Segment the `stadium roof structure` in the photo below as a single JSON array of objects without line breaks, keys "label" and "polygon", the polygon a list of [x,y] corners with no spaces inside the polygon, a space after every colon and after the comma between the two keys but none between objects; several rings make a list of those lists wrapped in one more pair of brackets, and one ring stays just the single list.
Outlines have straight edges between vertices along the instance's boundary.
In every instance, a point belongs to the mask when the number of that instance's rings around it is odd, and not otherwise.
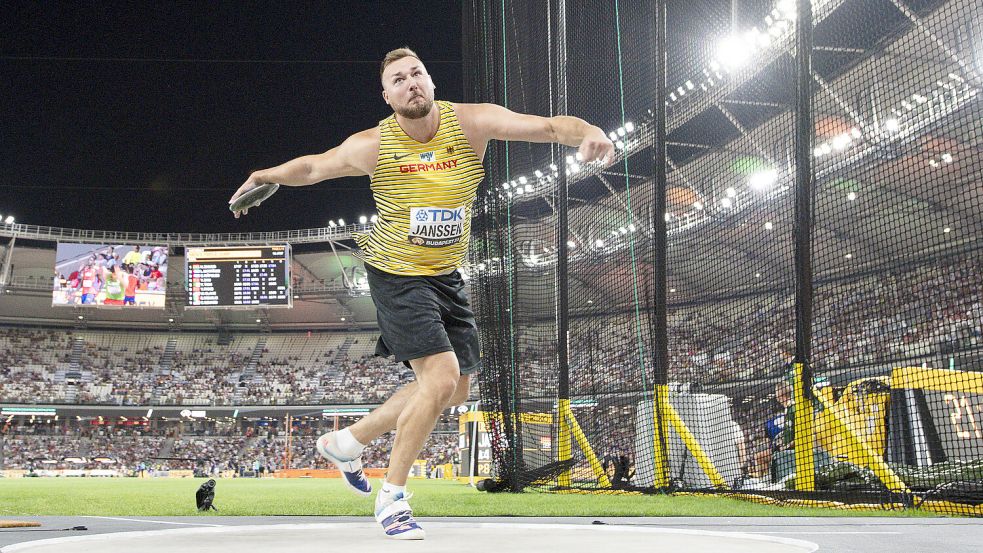
[{"label": "stadium roof structure", "polygon": [[[878,0],[816,0],[813,63],[817,192],[813,263],[820,279],[856,274],[891,263],[909,263],[979,246],[983,215],[969,208],[983,204],[983,189],[976,180],[983,144],[976,125],[949,125],[983,100],[983,51],[972,56],[940,39],[929,29],[946,29],[945,37],[960,36],[956,26],[969,19],[974,0]],[[786,31],[757,52],[754,63],[728,69],[707,58],[684,83],[670,83],[669,89],[689,91],[671,99],[668,108],[669,186],[690,189],[699,200],[668,215],[670,305],[708,297],[707,289],[728,297],[792,287],[792,239],[793,66],[791,33]],[[136,233],[0,224],[4,271],[0,273],[0,321],[38,320],[67,324],[77,320],[78,310],[49,307],[55,242],[168,244],[174,254],[187,245],[295,245],[293,273],[305,276],[306,284],[295,289],[295,308],[255,311],[183,310],[183,258],[172,254],[167,310],[85,310],[90,324],[136,322],[167,327],[173,318],[186,327],[240,326],[282,328],[373,326],[376,319],[371,301],[357,285],[359,264],[350,253],[351,232],[369,228],[362,225],[261,233],[213,234]],[[651,240],[651,149],[651,113],[635,114],[637,123],[612,133],[619,141],[619,158],[611,167],[580,166],[568,158],[571,207],[569,215],[573,257],[587,255],[599,270],[570,294],[610,308],[617,298],[605,290],[605,275],[615,277],[629,269],[605,259],[611,252]],[[511,181],[513,209],[518,260],[523,270],[543,271],[545,285],[555,258],[554,212],[549,200],[555,171],[543,166],[536,174]],[[471,271],[500,270],[502,259],[477,260]],[[720,252],[720,258],[709,260],[691,254],[695,250]],[[650,259],[642,259],[635,271],[650,271]],[[761,246],[781,238],[788,247]],[[485,192],[504,194],[498,186],[487,186]],[[530,301],[547,297],[530,290]],[[321,249],[302,253],[299,244]]]},{"label": "stadium roof structure", "polygon": [[[962,36],[958,27],[972,18],[973,1],[817,0],[814,4],[813,98],[815,126],[816,224],[813,230],[813,263],[820,280],[865,273],[869,268],[912,263],[980,247],[983,215],[972,208],[983,204],[978,161],[983,154],[979,124],[952,124],[980,111],[983,88],[983,51],[972,54],[939,38]],[[668,186],[691,190],[699,200],[665,216],[670,233],[668,271],[671,305],[793,287],[793,214],[795,66],[791,53],[794,34],[787,31],[759,50],[753,62],[729,70],[710,58],[695,64],[691,78],[667,87],[684,94],[670,96],[667,119]],[[570,199],[570,259],[587,258],[598,267],[569,294],[609,308],[621,299],[605,290],[605,281],[617,282],[626,268],[606,261],[607,256],[632,245],[651,252],[652,220],[651,168],[652,112],[636,115],[635,122],[610,133],[620,151],[617,162],[604,169],[567,159]],[[548,272],[555,262],[555,213],[550,202],[557,168],[544,166],[533,175],[517,177],[492,193],[510,196],[516,244],[522,244],[520,267]],[[487,270],[500,270],[501,259],[482,260]],[[642,259],[636,270],[649,272],[651,259]],[[696,252],[717,252],[720,256],[710,261]],[[570,305],[573,310],[591,310],[585,305]]]}]

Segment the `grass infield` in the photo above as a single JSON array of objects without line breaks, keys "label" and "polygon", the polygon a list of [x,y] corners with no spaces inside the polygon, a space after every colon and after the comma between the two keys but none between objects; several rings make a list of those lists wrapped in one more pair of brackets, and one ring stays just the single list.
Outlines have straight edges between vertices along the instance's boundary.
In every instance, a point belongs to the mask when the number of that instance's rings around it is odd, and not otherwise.
[{"label": "grass infield", "polygon": [[[912,511],[848,511],[814,508],[768,506],[729,498],[697,497],[582,495],[529,492],[521,494],[490,494],[477,491],[466,485],[451,481],[411,480],[407,488],[415,494],[411,502],[417,516],[703,516],[726,517],[766,516],[938,516],[931,513]],[[79,515],[117,516],[196,516],[195,493],[203,479],[55,478],[0,479],[0,516]],[[371,516],[374,500],[353,495],[338,479],[221,479],[217,481],[215,505],[220,511],[200,516],[307,515],[340,515]]]}]

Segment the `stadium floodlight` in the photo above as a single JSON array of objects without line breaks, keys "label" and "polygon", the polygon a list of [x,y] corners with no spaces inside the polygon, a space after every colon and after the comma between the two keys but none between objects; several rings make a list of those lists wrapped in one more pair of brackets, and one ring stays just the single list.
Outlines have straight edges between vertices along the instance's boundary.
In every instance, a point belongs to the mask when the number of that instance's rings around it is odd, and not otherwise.
[{"label": "stadium floodlight", "polygon": [[629,121],[625,123],[624,128],[627,132],[633,132],[635,128],[633,122]]},{"label": "stadium floodlight", "polygon": [[341,317],[340,319],[343,323],[344,321],[345,323],[346,319],[345,317]]},{"label": "stadium floodlight", "polygon": [[724,198],[720,200],[720,203],[722,207],[728,209],[732,207],[733,206],[733,202],[731,198]]},{"label": "stadium floodlight", "polygon": [[618,237],[619,235],[618,231],[613,229],[611,233],[613,237]]},{"label": "stadium floodlight", "polygon": [[577,163],[572,163],[574,164],[571,164],[570,168],[572,172],[577,172],[581,170],[581,166]]},{"label": "stadium floodlight", "polygon": [[617,149],[621,150],[625,149],[625,144],[623,141],[619,140],[615,142],[615,145]]},{"label": "stadium floodlight", "polygon": [[675,293],[676,291],[676,289],[674,288],[670,288],[670,293]]},{"label": "stadium floodlight", "polygon": [[702,210],[704,209],[704,205],[701,201],[698,201],[694,202],[692,207],[697,210]]},{"label": "stadium floodlight", "polygon": [[256,323],[260,323],[261,321],[261,319],[256,319]]},{"label": "stadium floodlight", "polygon": [[629,224],[627,228],[628,228],[629,232],[635,232],[636,230],[636,228],[634,224]]},{"label": "stadium floodlight", "polygon": [[6,217],[5,222],[7,224],[14,224],[15,220],[14,216],[10,215]]},{"label": "stadium floodlight", "polygon": [[624,137],[626,134],[626,129],[623,127],[619,127],[616,132],[619,137]]},{"label": "stadium floodlight", "polygon": [[764,226],[765,229],[768,230],[772,230],[774,226],[772,222],[766,222]]},{"label": "stadium floodlight", "polygon": [[524,185],[527,184],[528,181],[526,177],[525,176],[521,176],[517,179],[520,185]]},{"label": "stadium floodlight", "polygon": [[527,184],[525,187],[525,192],[527,193],[531,193],[533,189],[532,185],[531,184]]},{"label": "stadium floodlight", "polygon": [[884,121],[884,127],[887,131],[891,132],[895,132],[899,130],[900,126],[898,119],[894,118],[890,118]]},{"label": "stadium floodlight", "polygon": [[365,225],[366,223],[367,225],[368,220],[367,216],[363,215],[361,215],[358,220],[359,220],[359,224]]},{"label": "stadium floodlight", "polygon": [[83,320],[84,318],[84,316],[80,315],[78,317],[79,320]]},{"label": "stadium floodlight", "polygon": [[344,226],[345,224],[345,223],[343,219],[339,218],[338,222],[339,226]]},{"label": "stadium floodlight", "polygon": [[378,216],[377,214],[373,214],[370,218],[370,222],[374,224],[378,221]]},{"label": "stadium floodlight", "polygon": [[576,243],[572,241],[568,241],[567,244],[568,248],[572,249],[576,248]]},{"label": "stadium floodlight", "polygon": [[725,191],[725,193],[728,198],[732,198],[736,197],[737,193],[736,189],[732,187],[728,187]]},{"label": "stadium floodlight", "polygon": [[847,259],[851,259],[853,256],[853,254],[852,253],[848,253],[843,256]]},{"label": "stadium floodlight", "polygon": [[769,190],[777,182],[778,176],[777,170],[773,169],[766,169],[752,174],[749,178],[749,187],[753,190],[761,192]]},{"label": "stadium floodlight", "polygon": [[618,139],[618,136],[616,132],[615,131],[611,131],[608,135],[611,141],[614,141]]},{"label": "stadium floodlight", "polygon": [[838,135],[832,139],[832,146],[834,150],[840,151],[844,150],[849,146],[851,142],[851,138],[849,134],[842,134]]},{"label": "stadium floodlight", "polygon": [[624,227],[619,227],[618,232],[623,235],[626,234],[627,234],[628,230]]},{"label": "stadium floodlight", "polygon": [[855,201],[857,198],[857,193],[852,191],[848,193],[847,198],[850,201]]},{"label": "stadium floodlight", "polygon": [[796,4],[795,0],[780,0],[777,5],[776,8],[785,19],[791,20],[795,19],[797,14],[796,9]]},{"label": "stadium floodlight", "polygon": [[824,153],[824,151],[822,147],[817,147],[815,148],[814,149],[814,157],[819,158],[817,157],[821,157]]},{"label": "stadium floodlight", "polygon": [[672,216],[671,214],[667,212],[668,213],[664,213],[664,219],[667,223],[668,222],[671,220]]},{"label": "stadium floodlight", "polygon": [[603,248],[605,244],[603,240],[601,239],[597,239],[595,242],[595,247],[599,248]]},{"label": "stadium floodlight", "polygon": [[329,227],[333,228],[336,227],[337,227],[337,225],[334,220],[330,220],[329,223]]},{"label": "stadium floodlight", "polygon": [[951,163],[953,160],[953,156],[949,153],[945,153],[941,155],[941,160],[946,163]]},{"label": "stadium floodlight", "polygon": [[755,278],[761,278],[762,274],[758,272],[759,273],[755,273]]},{"label": "stadium floodlight", "polygon": [[537,179],[538,179],[543,177],[543,173],[539,170],[538,169],[534,171],[534,174]]},{"label": "stadium floodlight", "polygon": [[751,49],[745,40],[737,36],[729,36],[722,41],[717,50],[717,56],[716,58],[723,67],[728,70],[735,70],[740,68],[748,62],[751,56]]}]

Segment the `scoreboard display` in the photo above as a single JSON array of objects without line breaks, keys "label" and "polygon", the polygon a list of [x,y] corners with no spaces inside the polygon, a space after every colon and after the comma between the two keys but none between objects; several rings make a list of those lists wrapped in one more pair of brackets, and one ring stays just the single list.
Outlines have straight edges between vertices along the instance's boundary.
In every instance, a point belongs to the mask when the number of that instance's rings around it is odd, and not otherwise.
[{"label": "scoreboard display", "polygon": [[187,307],[230,308],[281,307],[293,307],[289,273],[290,259],[289,245],[272,246],[218,247],[187,247],[186,252],[186,281],[188,294]]},{"label": "scoreboard display", "polygon": [[979,460],[983,452],[983,395],[957,391],[953,392],[945,392],[929,391],[924,394],[943,449],[948,460],[971,462]]},{"label": "scoreboard display", "polygon": [[943,461],[976,462],[983,458],[983,372],[921,367],[903,367],[892,370],[890,458],[894,461],[917,466],[924,466]]}]

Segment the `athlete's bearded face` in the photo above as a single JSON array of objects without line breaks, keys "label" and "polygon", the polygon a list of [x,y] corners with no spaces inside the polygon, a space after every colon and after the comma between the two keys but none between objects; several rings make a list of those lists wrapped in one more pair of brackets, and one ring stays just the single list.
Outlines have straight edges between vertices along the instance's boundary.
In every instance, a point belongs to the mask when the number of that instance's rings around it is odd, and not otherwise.
[{"label": "athlete's bearded face", "polygon": [[407,56],[391,63],[385,69],[382,80],[383,84],[383,96],[386,101],[398,115],[408,119],[418,119],[427,116],[433,107],[435,87],[422,62],[416,58]]}]

